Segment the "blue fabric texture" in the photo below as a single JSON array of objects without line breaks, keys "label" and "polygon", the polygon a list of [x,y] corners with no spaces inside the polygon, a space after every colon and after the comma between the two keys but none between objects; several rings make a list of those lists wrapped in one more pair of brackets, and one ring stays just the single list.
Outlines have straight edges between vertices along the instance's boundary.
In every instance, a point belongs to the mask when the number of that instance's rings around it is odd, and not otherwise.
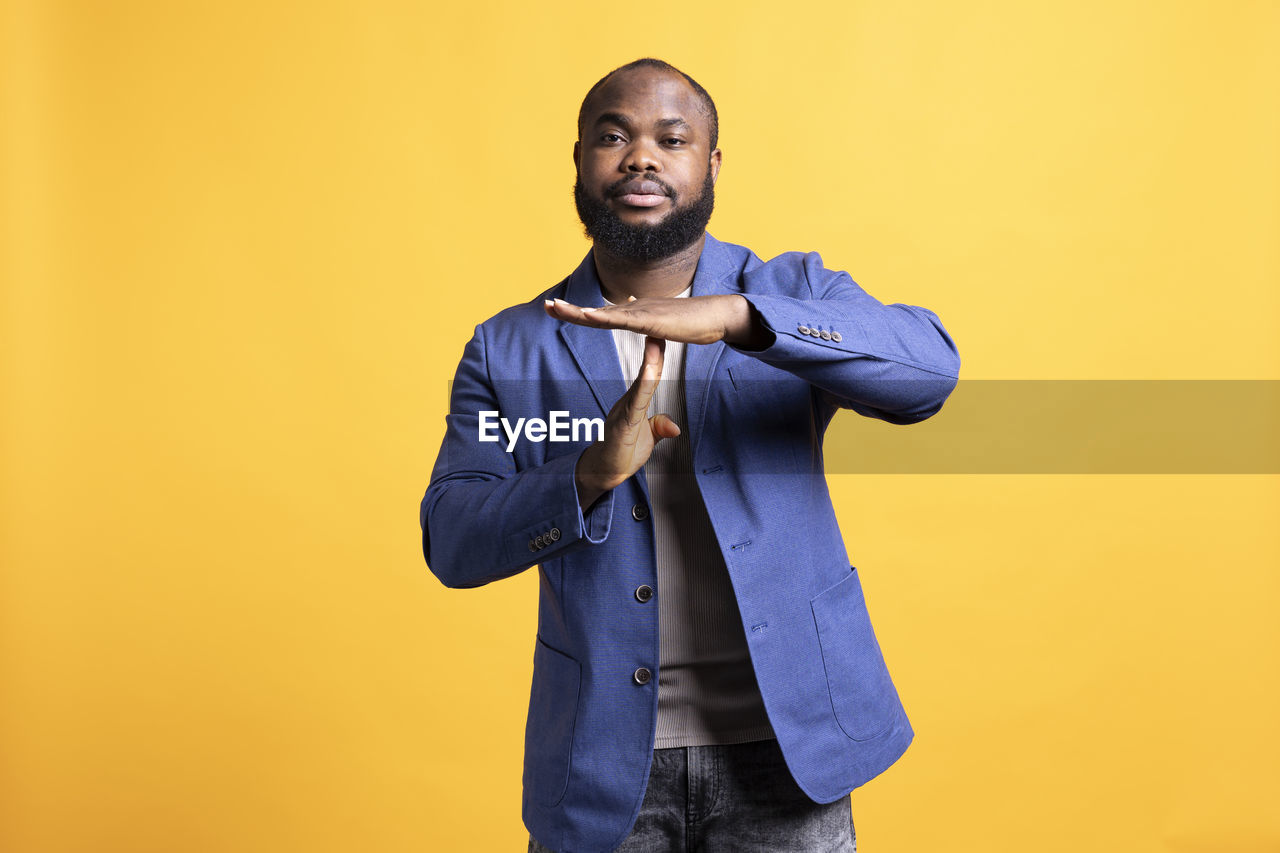
[{"label": "blue fabric texture", "polygon": [[[686,403],[695,475],[730,575],[760,692],[787,767],[798,788],[815,803],[833,803],[888,768],[908,747],[914,735],[872,629],[857,570],[852,568],[835,518],[822,465],[822,436],[839,408],[904,425],[936,414],[956,384],[960,362],[956,348],[936,315],[918,306],[879,303],[843,272],[827,270],[816,253],[787,253],[765,263],[747,249],[706,235],[691,295],[742,294],[776,338],[765,350],[747,351],[722,343],[687,347],[685,369]],[[425,562],[446,587],[477,587],[539,565],[541,577],[537,636],[532,643],[534,669],[526,733],[523,818],[533,837],[551,849],[573,853],[613,850],[626,839],[641,810],[653,756],[659,660],[658,607],[633,595],[639,585],[657,586],[652,521],[631,508],[649,503],[643,469],[583,512],[579,509],[573,470],[588,441],[558,441],[479,442],[480,412],[495,411],[511,421],[565,411],[575,418],[604,417],[626,388],[610,332],[553,320],[541,307],[545,297],[599,307],[604,301],[590,251],[571,276],[525,305],[513,306],[476,327],[457,369],[443,444],[420,508]]]}]

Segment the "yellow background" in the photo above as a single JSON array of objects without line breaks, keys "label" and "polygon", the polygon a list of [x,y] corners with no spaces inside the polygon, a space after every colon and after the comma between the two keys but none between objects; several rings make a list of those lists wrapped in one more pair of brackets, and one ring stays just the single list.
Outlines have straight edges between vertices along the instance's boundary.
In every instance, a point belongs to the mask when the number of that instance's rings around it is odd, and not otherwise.
[{"label": "yellow background", "polygon": [[[1280,379],[1280,5],[1276,2],[724,2],[704,5],[349,2],[4,2],[0,7],[0,425],[0,849],[9,853],[524,850],[518,786],[535,617],[535,573],[476,590],[445,591],[422,563],[417,510],[442,433],[448,381],[475,323],[563,278],[588,250],[573,210],[571,148],[580,98],[606,70],[645,54],[682,65],[717,98],[724,160],[712,233],[767,256],[814,249],[880,299],[925,305],[938,313],[961,347],[964,379]],[[832,478],[841,523],[917,739],[896,767],[853,794],[862,851],[1280,851],[1280,545],[1277,476],[840,476]]]}]

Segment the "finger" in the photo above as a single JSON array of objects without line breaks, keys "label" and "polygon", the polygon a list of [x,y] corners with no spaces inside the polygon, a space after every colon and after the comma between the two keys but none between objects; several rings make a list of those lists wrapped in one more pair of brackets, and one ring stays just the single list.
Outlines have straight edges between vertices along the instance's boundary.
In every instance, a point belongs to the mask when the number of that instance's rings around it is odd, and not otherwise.
[{"label": "finger", "polygon": [[599,307],[584,307],[580,309],[583,325],[589,325],[600,328],[623,329],[647,334],[650,330],[646,309],[635,307],[632,302]]},{"label": "finger", "polygon": [[651,378],[654,383],[660,378],[664,363],[665,347],[666,340],[646,335],[645,340],[642,370],[646,368],[651,369],[652,374]]},{"label": "finger", "polygon": [[647,418],[648,409],[662,372],[665,341],[661,339],[646,337],[642,364],[637,376],[628,392],[629,398],[626,411],[627,422],[631,425],[637,425]]},{"label": "finger", "polygon": [[679,436],[681,432],[680,427],[667,414],[657,414],[649,419],[653,437],[655,443],[660,440],[666,438],[674,438]]},{"label": "finger", "polygon": [[553,317],[580,325],[604,328],[610,327],[601,323],[593,313],[596,309],[586,308],[574,305],[562,299],[557,298],[544,300],[544,310]]}]

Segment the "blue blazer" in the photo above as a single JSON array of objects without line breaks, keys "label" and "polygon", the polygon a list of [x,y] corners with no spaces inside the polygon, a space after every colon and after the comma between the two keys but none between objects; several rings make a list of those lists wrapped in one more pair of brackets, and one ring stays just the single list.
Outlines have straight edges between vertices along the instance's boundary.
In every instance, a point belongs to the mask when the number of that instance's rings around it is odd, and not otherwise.
[{"label": "blue blazer", "polygon": [[[958,352],[936,315],[924,308],[875,301],[845,273],[825,269],[817,253],[787,253],[765,263],[748,250],[706,235],[691,295],[743,294],[777,338],[763,351],[744,351],[721,343],[687,347],[685,361],[687,418],[695,475],[727,567],[765,709],[795,782],[816,802],[832,802],[885,770],[904,752],[914,735],[874,636],[856,569],[850,567],[824,477],[822,443],[825,428],[839,407],[904,425],[938,412],[958,379]],[[523,818],[533,836],[555,851],[611,851],[628,836],[645,794],[655,735],[659,654],[658,603],[634,594],[641,584],[657,589],[654,532],[649,506],[643,469],[583,513],[578,505],[573,469],[588,441],[532,441],[479,441],[481,412],[545,420],[557,410],[578,418],[604,417],[626,388],[610,331],[563,323],[544,314],[543,298],[560,297],[580,306],[605,304],[590,252],[568,278],[530,302],[505,310],[477,327],[457,369],[443,444],[420,510],[424,555],[431,570],[448,587],[476,587],[540,565],[540,599],[524,757]]]}]

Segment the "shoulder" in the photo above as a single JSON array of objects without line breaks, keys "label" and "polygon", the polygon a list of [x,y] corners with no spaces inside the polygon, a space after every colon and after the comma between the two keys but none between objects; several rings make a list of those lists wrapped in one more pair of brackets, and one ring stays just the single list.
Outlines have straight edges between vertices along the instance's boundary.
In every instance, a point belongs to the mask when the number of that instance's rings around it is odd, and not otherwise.
[{"label": "shoulder", "polygon": [[546,299],[565,298],[569,278],[565,277],[562,281],[540,293],[529,301],[508,307],[479,323],[476,328],[477,334],[492,336],[507,337],[518,334],[543,334],[556,328],[559,322],[547,315],[543,306]]},{"label": "shoulder", "polygon": [[845,271],[827,269],[818,251],[790,251],[782,253],[766,261],[761,259],[751,250],[728,243],[720,243],[734,261],[741,291],[747,293],[768,293],[799,298],[812,298],[828,289],[833,282],[841,278],[851,280]]}]

